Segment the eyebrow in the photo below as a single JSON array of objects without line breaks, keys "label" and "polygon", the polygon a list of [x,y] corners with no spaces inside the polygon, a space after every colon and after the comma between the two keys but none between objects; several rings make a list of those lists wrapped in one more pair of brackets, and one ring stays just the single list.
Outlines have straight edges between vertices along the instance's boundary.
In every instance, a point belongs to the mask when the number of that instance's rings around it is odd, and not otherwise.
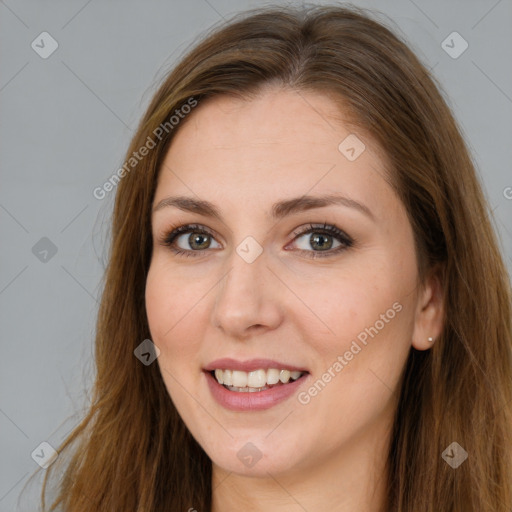
[{"label": "eyebrow", "polygon": [[[374,221],[377,219],[367,206],[357,201],[343,196],[330,194],[332,195],[314,196],[305,196],[283,200],[273,204],[271,211],[272,218],[277,220],[293,214],[312,209],[319,208],[331,205],[341,205],[355,209],[362,213]],[[217,207],[208,201],[185,196],[175,196],[163,199],[153,208],[152,212],[154,213],[166,207],[175,207],[183,211],[190,212],[217,219],[222,222],[224,222],[221,214]]]}]

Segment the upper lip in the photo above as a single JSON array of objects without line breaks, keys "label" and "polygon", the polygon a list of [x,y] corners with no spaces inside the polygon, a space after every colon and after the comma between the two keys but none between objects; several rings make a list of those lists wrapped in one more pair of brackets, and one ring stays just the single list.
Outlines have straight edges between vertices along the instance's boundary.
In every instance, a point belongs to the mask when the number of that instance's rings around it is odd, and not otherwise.
[{"label": "upper lip", "polygon": [[218,369],[226,369],[243,371],[248,372],[260,369],[267,369],[271,368],[280,369],[287,369],[293,371],[309,372],[305,368],[274,360],[262,358],[251,359],[244,361],[240,361],[230,358],[221,358],[213,361],[203,368],[206,371],[210,371]]}]

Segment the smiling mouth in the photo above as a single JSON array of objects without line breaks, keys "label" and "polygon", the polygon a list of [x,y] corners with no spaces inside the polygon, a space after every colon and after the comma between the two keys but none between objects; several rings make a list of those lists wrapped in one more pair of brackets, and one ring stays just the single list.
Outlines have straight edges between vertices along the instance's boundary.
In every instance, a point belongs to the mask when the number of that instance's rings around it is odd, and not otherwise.
[{"label": "smiling mouth", "polygon": [[286,385],[299,379],[309,372],[303,371],[294,371],[283,369],[270,368],[268,369],[259,369],[254,371],[248,372],[238,370],[222,369],[211,370],[210,373],[216,380],[220,384],[230,391],[237,392],[261,392],[276,387]]}]

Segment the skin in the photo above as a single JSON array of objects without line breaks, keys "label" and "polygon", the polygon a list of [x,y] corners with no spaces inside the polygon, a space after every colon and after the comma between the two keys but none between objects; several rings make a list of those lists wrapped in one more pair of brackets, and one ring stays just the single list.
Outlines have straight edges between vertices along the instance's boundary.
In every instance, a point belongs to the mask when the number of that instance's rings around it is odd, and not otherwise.
[{"label": "skin", "polygon": [[[184,422],[213,462],[213,510],[305,510],[376,511],[383,507],[387,452],[402,370],[411,346],[419,350],[429,349],[442,328],[441,284],[435,274],[419,285],[412,229],[403,206],[386,179],[385,157],[369,136],[357,132],[367,149],[354,161],[349,161],[337,147],[353,130],[343,121],[334,99],[319,93],[265,88],[255,100],[215,97],[198,106],[181,126],[164,160],[155,195],[154,206],[167,196],[184,195],[214,202],[224,221],[166,206],[151,215],[154,249],[146,285],[146,305],[152,340],[162,351],[157,359],[166,387]],[[226,356],[241,360],[264,357],[288,362],[311,372],[296,393],[307,391],[348,350],[361,332],[373,325],[397,302],[402,308],[362,348],[306,405],[296,395],[264,411],[234,412],[221,407],[211,396],[202,368],[215,359]],[[269,216],[272,204],[283,199],[336,192],[364,204],[373,213],[373,219],[353,207],[334,205],[299,212],[276,221]],[[190,223],[200,224],[213,231],[209,247],[196,257],[178,256],[160,242],[172,227]],[[314,259],[307,256],[321,251],[309,234],[296,236],[293,232],[326,222],[337,226],[355,240],[353,246],[334,254],[340,240],[326,236],[332,243],[331,256]],[[242,259],[235,249],[248,235],[257,240],[264,252],[251,264]],[[236,454],[249,441],[261,451],[261,459],[249,469]],[[179,249],[193,251],[187,232],[178,238]]]}]

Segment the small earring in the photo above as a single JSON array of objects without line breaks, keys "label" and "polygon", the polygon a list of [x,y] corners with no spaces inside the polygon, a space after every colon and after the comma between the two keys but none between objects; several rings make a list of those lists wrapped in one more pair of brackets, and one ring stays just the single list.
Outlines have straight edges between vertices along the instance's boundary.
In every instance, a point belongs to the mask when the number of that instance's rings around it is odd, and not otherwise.
[{"label": "small earring", "polygon": [[429,337],[428,340],[431,344],[433,342],[433,338],[431,337]]}]

